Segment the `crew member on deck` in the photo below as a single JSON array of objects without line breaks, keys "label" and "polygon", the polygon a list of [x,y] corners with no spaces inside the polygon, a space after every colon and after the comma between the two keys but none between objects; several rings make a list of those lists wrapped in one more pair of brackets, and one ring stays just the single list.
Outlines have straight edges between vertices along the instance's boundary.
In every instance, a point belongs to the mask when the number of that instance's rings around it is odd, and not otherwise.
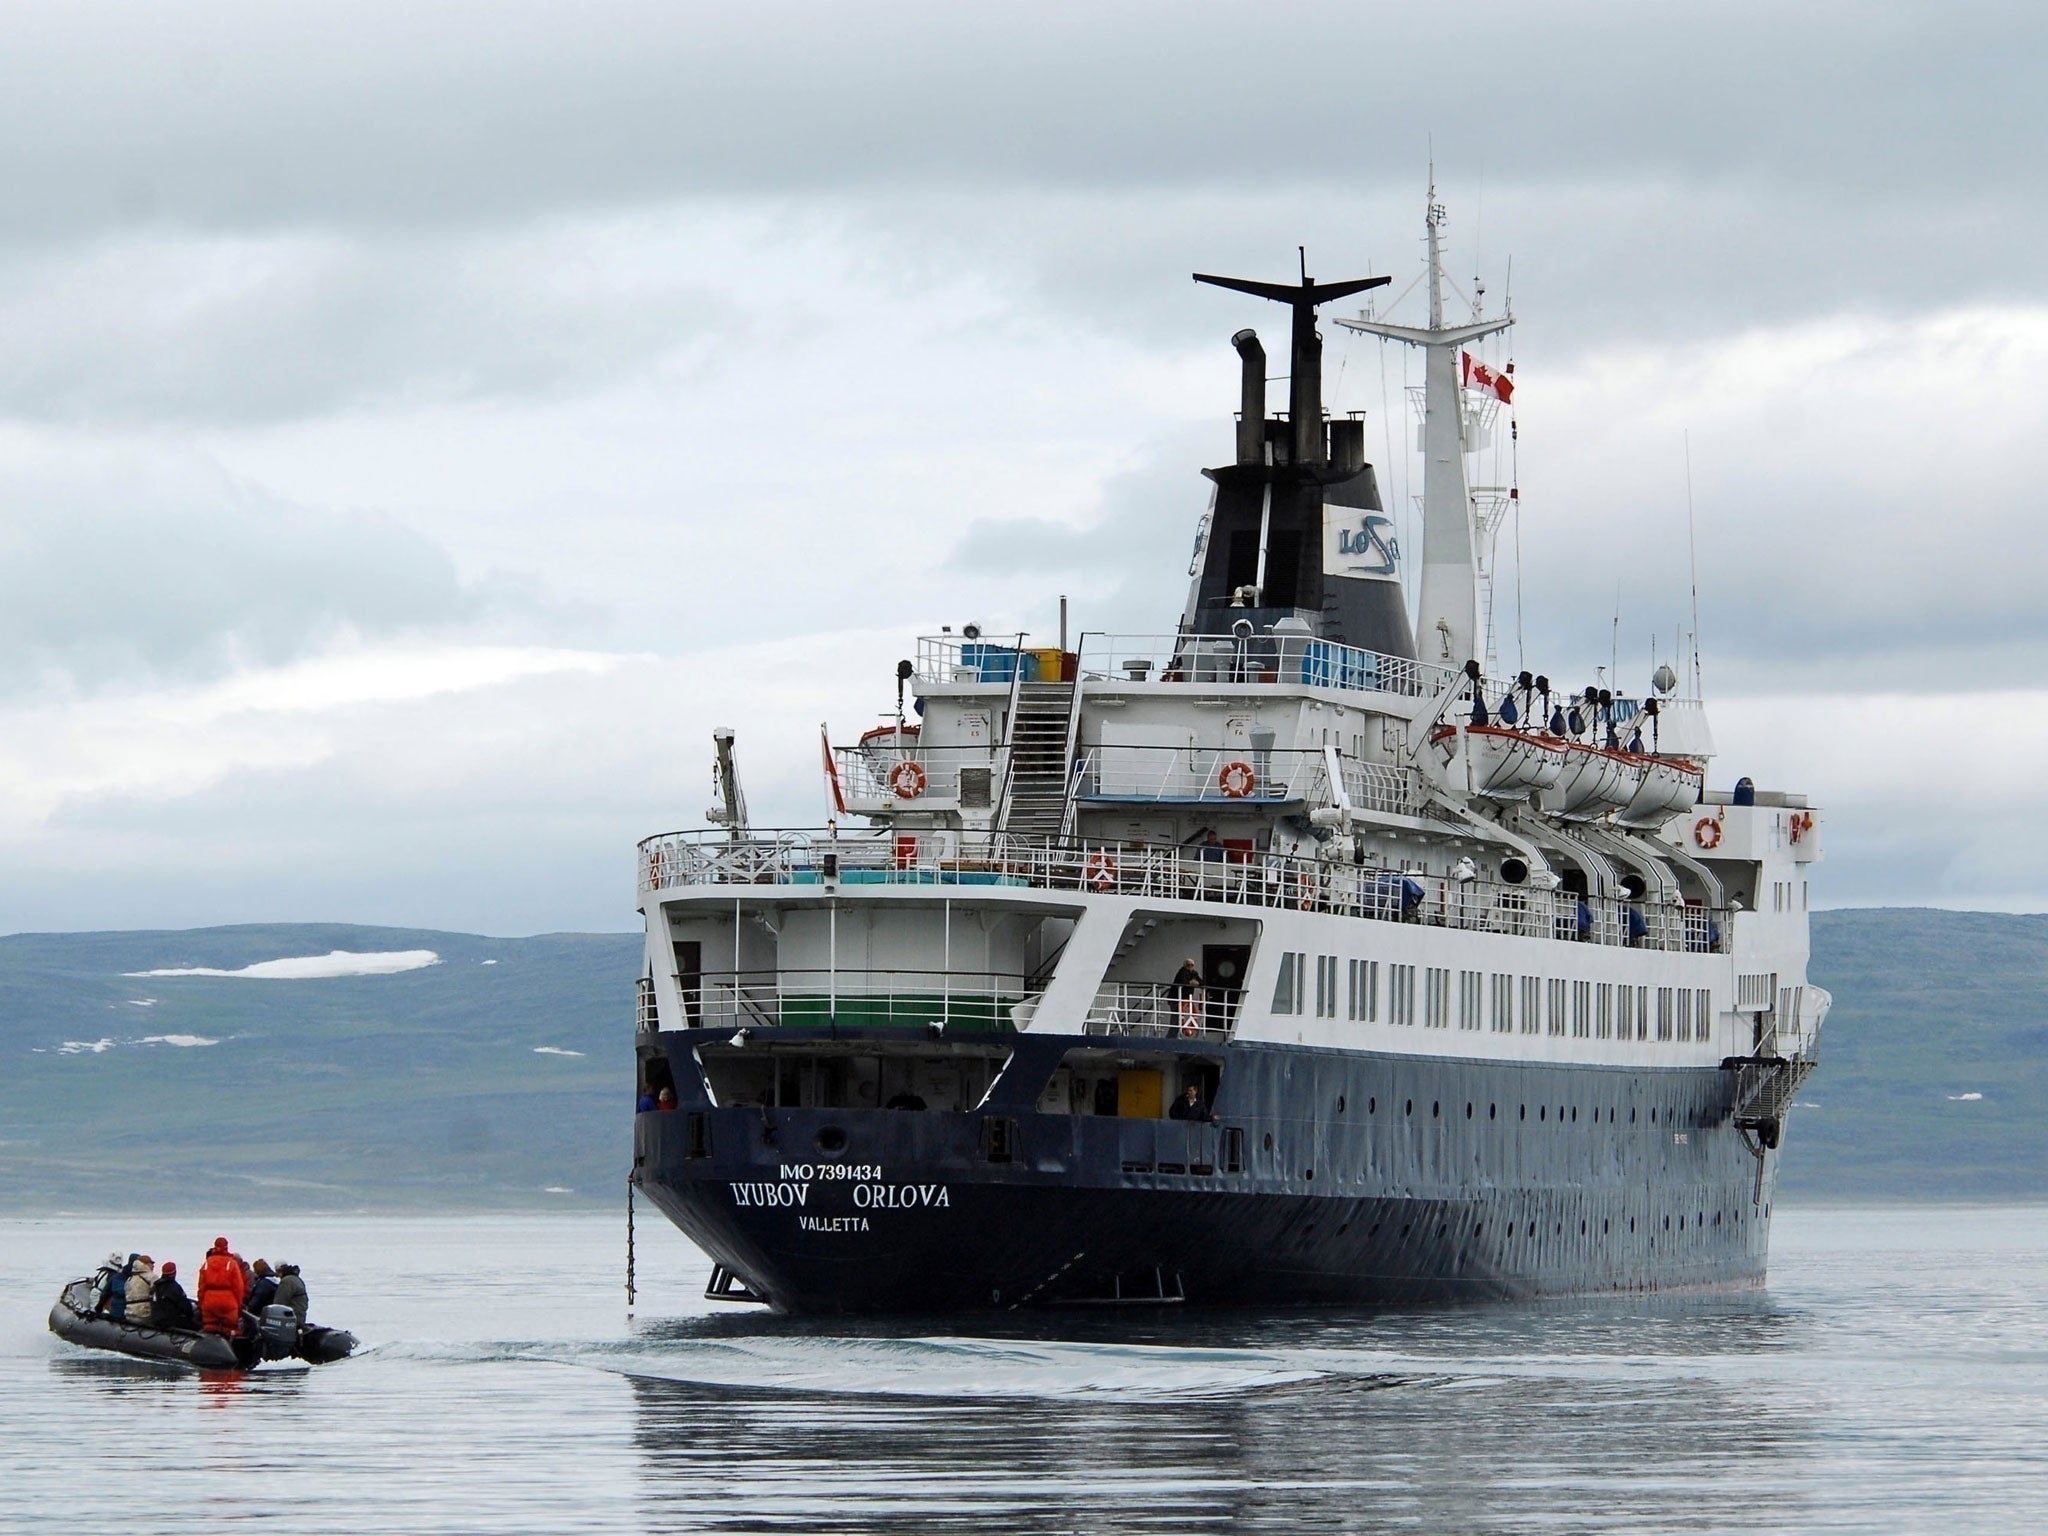
[{"label": "crew member on deck", "polygon": [[1204,979],[1193,957],[1188,957],[1176,973],[1171,984],[1178,1001],[1179,1023],[1184,1033],[1192,1033],[1201,1026],[1201,1007]]},{"label": "crew member on deck", "polygon": [[1184,1088],[1182,1095],[1170,1105],[1169,1118],[1177,1120],[1207,1122],[1213,1120],[1213,1115],[1202,1099],[1199,1084],[1190,1081]]}]

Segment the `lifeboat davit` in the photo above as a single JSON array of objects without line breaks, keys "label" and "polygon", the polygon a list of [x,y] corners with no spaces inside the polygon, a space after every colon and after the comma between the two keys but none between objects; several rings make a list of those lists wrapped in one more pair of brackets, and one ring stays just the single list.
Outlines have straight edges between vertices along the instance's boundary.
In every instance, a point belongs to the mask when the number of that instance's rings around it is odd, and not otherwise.
[{"label": "lifeboat davit", "polygon": [[1470,773],[1471,791],[1475,796],[1504,801],[1523,799],[1557,784],[1565,769],[1566,759],[1563,742],[1498,725],[1443,726],[1431,736],[1434,743],[1442,745],[1462,732]]},{"label": "lifeboat davit", "polygon": [[1699,804],[1705,772],[1701,766],[1682,759],[1640,756],[1636,759],[1644,766],[1640,787],[1615,819],[1623,826],[1646,829],[1660,826],[1674,815]]},{"label": "lifeboat davit", "polygon": [[1594,821],[1631,805],[1642,786],[1647,771],[1642,760],[1632,755],[1578,742],[1566,742],[1564,746],[1565,765],[1554,787],[1544,791],[1542,808],[1568,822]]}]

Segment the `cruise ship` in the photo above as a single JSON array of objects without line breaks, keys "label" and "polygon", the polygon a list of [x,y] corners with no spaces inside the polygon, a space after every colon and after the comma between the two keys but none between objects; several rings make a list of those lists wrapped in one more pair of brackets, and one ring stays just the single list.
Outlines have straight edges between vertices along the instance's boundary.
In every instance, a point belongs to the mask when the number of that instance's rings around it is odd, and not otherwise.
[{"label": "cruise ship", "polygon": [[1332,316],[1336,325],[1420,350],[1421,557],[1411,583],[1359,416],[1325,411],[1319,310],[1390,281],[1274,282],[1196,275],[1225,319],[1287,313],[1285,411],[1268,401],[1268,353],[1252,328],[1233,335],[1241,392],[1229,460],[1212,468],[1179,622],[1153,636],[1066,631],[1042,637],[943,626],[895,668],[893,709],[851,742],[823,744],[824,825],[771,831],[749,822],[730,731],[717,733],[719,798],[707,828],[652,836],[637,851],[646,969],[639,984],[633,1184],[711,1259],[709,1294],[797,1313],[970,1311],[1094,1304],[1369,1305],[1760,1285],[1787,1111],[1814,1062],[1828,994],[1806,981],[1808,880],[1823,822],[1802,794],[1710,780],[1715,750],[1702,702],[1667,663],[1632,693],[1601,673],[1492,675],[1490,563],[1502,492],[1474,485],[1467,467],[1511,407],[1512,381],[1470,351],[1510,318],[1446,318],[1442,210],[1431,191],[1422,325]]}]

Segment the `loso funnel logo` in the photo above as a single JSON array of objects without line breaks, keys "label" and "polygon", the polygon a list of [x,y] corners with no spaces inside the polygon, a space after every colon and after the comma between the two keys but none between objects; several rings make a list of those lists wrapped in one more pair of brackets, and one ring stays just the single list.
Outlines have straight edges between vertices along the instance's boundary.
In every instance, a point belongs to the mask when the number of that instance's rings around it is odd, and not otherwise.
[{"label": "loso funnel logo", "polygon": [[1398,540],[1392,535],[1392,520],[1379,514],[1366,514],[1356,529],[1336,527],[1336,555],[1343,564],[1341,574],[1380,577],[1396,574],[1399,553]]}]

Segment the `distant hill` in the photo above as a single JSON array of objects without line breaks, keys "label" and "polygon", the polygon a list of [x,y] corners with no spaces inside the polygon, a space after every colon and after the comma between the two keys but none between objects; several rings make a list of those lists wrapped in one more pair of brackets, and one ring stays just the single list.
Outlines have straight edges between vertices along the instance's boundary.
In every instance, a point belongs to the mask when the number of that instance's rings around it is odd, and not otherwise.
[{"label": "distant hill", "polygon": [[1822,1037],[1821,1066],[1805,1088],[1791,1122],[1781,1188],[1791,1198],[2006,1200],[2048,1197],[2048,916],[1950,912],[1927,909],[1858,909],[1813,914],[1811,975],[1834,995],[1834,1007]]},{"label": "distant hill", "polygon": [[[638,934],[565,934],[506,940],[422,930],[291,924],[181,931],[27,935],[0,938],[0,1211],[159,1205],[478,1206],[609,1203],[619,1199],[629,1158],[633,987],[642,946]],[[2048,918],[1898,909],[1815,913],[1813,977],[1836,995],[1818,1072],[1805,1089],[1786,1145],[1782,1190],[1788,1198],[2011,1199],[2048,1195]],[[309,978],[126,973],[197,968],[224,972],[336,951],[389,954],[431,950],[437,961],[390,974]]]},{"label": "distant hill", "polygon": [[[290,924],[180,931],[18,935],[0,941],[0,1209],[86,1208],[125,1204],[534,1204],[622,1199],[630,1145],[634,987],[642,944],[639,935],[568,934],[504,940],[422,930]],[[434,951],[437,963],[395,974],[292,980],[210,976],[131,976],[124,973],[197,967],[225,970],[332,952]]]}]

